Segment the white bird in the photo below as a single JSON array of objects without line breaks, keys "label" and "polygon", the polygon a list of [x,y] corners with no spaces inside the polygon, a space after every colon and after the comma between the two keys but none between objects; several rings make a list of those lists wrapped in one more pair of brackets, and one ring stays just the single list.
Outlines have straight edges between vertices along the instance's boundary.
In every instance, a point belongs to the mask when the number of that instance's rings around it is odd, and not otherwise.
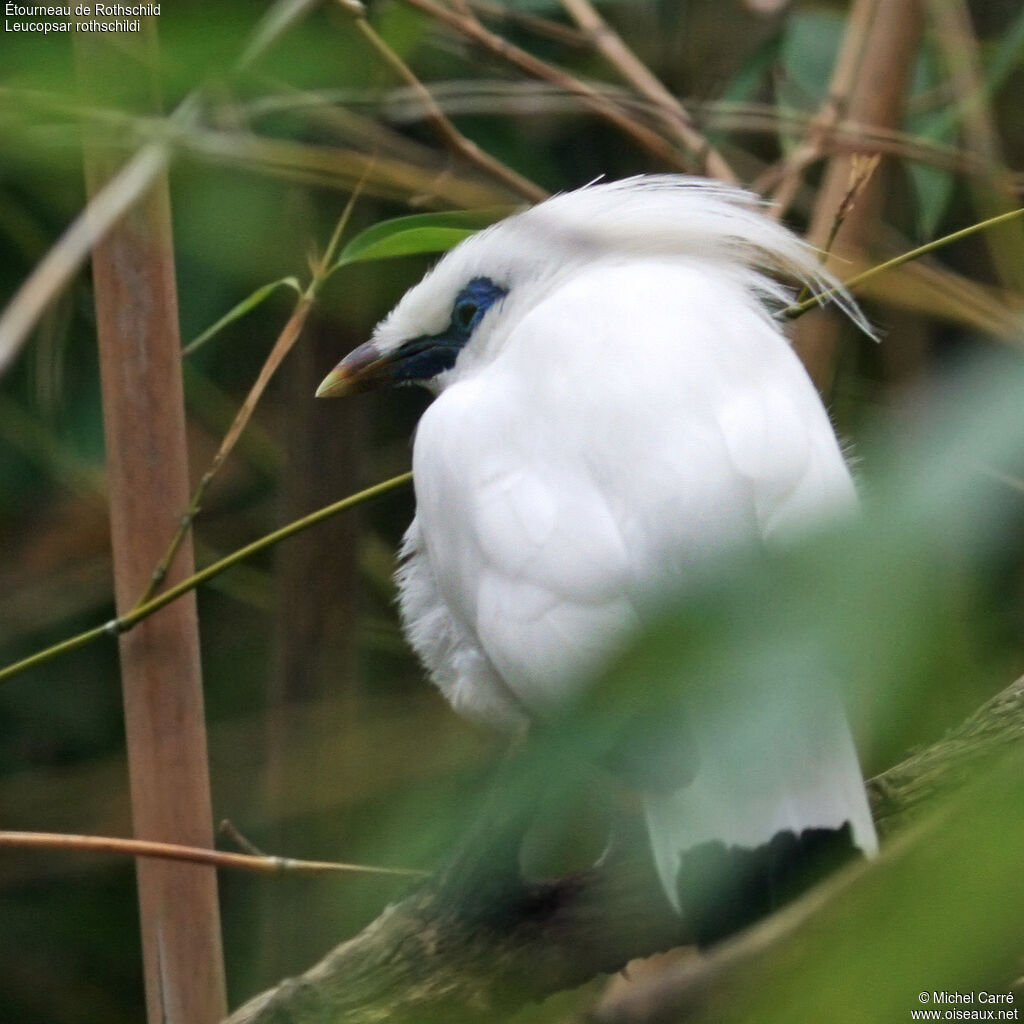
[{"label": "white bird", "polygon": [[[826,411],[773,314],[791,298],[773,274],[817,287],[834,285],[803,241],[763,214],[748,193],[706,181],[665,175],[594,185],[555,197],[464,240],[407,293],[366,343],[343,360],[316,392],[323,397],[389,384],[423,384],[437,396],[421,417],[412,452],[417,511],[405,537],[398,579],[403,632],[454,710],[507,730],[565,706],[666,595],[682,591],[714,554],[737,545],[758,546],[854,505],[854,488]],[[768,693],[745,710],[750,726],[728,736],[710,725],[689,738],[688,769],[676,789],[646,796],[646,817],[659,877],[673,906],[687,905],[686,871],[715,851],[784,853],[791,845],[833,834],[869,855],[878,846],[856,753],[838,696],[827,685],[781,714]],[[864,327],[861,314],[841,289],[837,301]],[[704,936],[724,935],[733,925],[710,922]],[[711,693],[697,711],[714,723]]]}]

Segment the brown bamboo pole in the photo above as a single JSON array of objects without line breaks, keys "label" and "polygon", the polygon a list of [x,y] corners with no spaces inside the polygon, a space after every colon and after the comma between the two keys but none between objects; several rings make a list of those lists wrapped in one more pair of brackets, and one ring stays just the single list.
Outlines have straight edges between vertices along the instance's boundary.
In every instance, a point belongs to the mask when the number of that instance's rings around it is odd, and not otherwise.
[{"label": "brown bamboo pole", "polygon": [[[923,28],[922,0],[858,0],[874,8],[849,97],[846,120],[864,127],[890,129],[900,125],[908,80]],[[872,177],[845,218],[827,264],[840,278],[846,277],[844,260],[864,251],[877,220],[884,192],[884,162],[880,172]],[[826,313],[816,312],[799,320],[794,333],[794,345],[821,393],[828,394],[831,389],[838,343],[837,322]],[[816,203],[808,236],[810,243],[823,248],[831,233],[836,216],[851,187],[853,160],[857,152],[872,153],[877,151],[870,143],[862,146],[851,145],[831,158]]]},{"label": "brown bamboo pole", "polygon": [[[189,489],[169,197],[166,176],[162,174],[95,248],[92,259],[109,484],[116,601],[119,614],[127,612],[142,593],[189,498]],[[212,823],[195,600],[189,593],[119,638],[133,823],[137,838],[209,848],[213,845]],[[212,867],[141,859],[137,866],[148,1024],[208,1024],[221,1018],[226,1004],[215,871]],[[140,34],[118,33],[115,45],[85,33],[74,34],[79,81],[91,98],[154,107],[152,74],[156,53],[156,19],[143,17]],[[119,156],[94,137],[86,143],[85,166],[88,193],[94,196],[117,170]],[[167,575],[171,584],[193,572],[192,544],[184,542]]]}]

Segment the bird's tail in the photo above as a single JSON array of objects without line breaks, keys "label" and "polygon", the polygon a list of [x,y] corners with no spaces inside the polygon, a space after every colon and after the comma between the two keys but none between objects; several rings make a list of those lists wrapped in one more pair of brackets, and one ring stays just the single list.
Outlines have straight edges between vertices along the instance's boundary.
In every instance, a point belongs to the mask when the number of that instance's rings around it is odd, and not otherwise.
[{"label": "bird's tail", "polygon": [[698,766],[690,784],[677,792],[645,797],[646,820],[655,864],[667,898],[693,929],[693,939],[704,946],[726,936],[782,904],[847,859],[877,852],[877,840],[851,735],[837,696],[826,689],[811,694],[788,722],[770,705],[748,719],[749,727],[737,729],[734,722],[705,722],[696,738]]}]

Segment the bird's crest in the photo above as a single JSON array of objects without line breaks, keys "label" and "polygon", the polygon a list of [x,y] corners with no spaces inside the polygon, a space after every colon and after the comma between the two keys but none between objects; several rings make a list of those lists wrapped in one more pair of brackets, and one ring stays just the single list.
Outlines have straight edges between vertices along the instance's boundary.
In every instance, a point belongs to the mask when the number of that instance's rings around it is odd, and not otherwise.
[{"label": "bird's crest", "polygon": [[436,334],[447,327],[457,295],[472,279],[487,278],[509,296],[503,305],[506,327],[575,274],[599,262],[653,259],[679,260],[713,266],[718,273],[731,276],[767,312],[778,312],[791,302],[793,281],[817,294],[826,294],[868,335],[874,333],[853,299],[821,264],[815,250],[784,226],[767,216],[758,197],[735,187],[695,177],[654,175],[596,184],[556,196],[477,233],[450,251],[418,285],[409,291],[378,328],[375,339],[382,350],[390,351],[412,336]]},{"label": "bird's crest", "polygon": [[763,200],[739,188],[703,178],[650,174],[612,182],[592,184],[572,192],[561,194],[483,232],[482,237],[510,230],[529,237],[538,247],[548,245],[556,250],[577,249],[584,259],[592,259],[599,252],[624,258],[660,256],[690,258],[717,262],[752,276],[747,282],[772,306],[786,306],[790,300],[789,291],[771,280],[772,276],[794,281],[818,294],[826,293],[868,335],[873,331],[853,299],[821,265],[818,252],[783,225],[765,215]]}]

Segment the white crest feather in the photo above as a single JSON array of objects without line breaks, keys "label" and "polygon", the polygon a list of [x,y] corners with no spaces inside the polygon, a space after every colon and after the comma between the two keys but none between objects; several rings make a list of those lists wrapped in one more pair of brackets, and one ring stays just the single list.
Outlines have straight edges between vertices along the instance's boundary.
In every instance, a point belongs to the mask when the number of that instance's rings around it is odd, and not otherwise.
[{"label": "white crest feather", "polygon": [[787,281],[828,296],[860,329],[874,338],[872,328],[848,292],[821,264],[816,251],[785,226],[765,215],[763,201],[742,189],[698,177],[651,175],[592,185],[554,197],[475,234],[447,254],[416,288],[411,289],[378,329],[376,338],[384,350],[414,334],[440,330],[446,321],[454,294],[471,278],[483,273],[514,288],[526,283],[553,289],[574,271],[598,261],[658,257],[720,264],[722,272],[740,277],[745,287],[773,312],[791,303],[794,294]]}]

